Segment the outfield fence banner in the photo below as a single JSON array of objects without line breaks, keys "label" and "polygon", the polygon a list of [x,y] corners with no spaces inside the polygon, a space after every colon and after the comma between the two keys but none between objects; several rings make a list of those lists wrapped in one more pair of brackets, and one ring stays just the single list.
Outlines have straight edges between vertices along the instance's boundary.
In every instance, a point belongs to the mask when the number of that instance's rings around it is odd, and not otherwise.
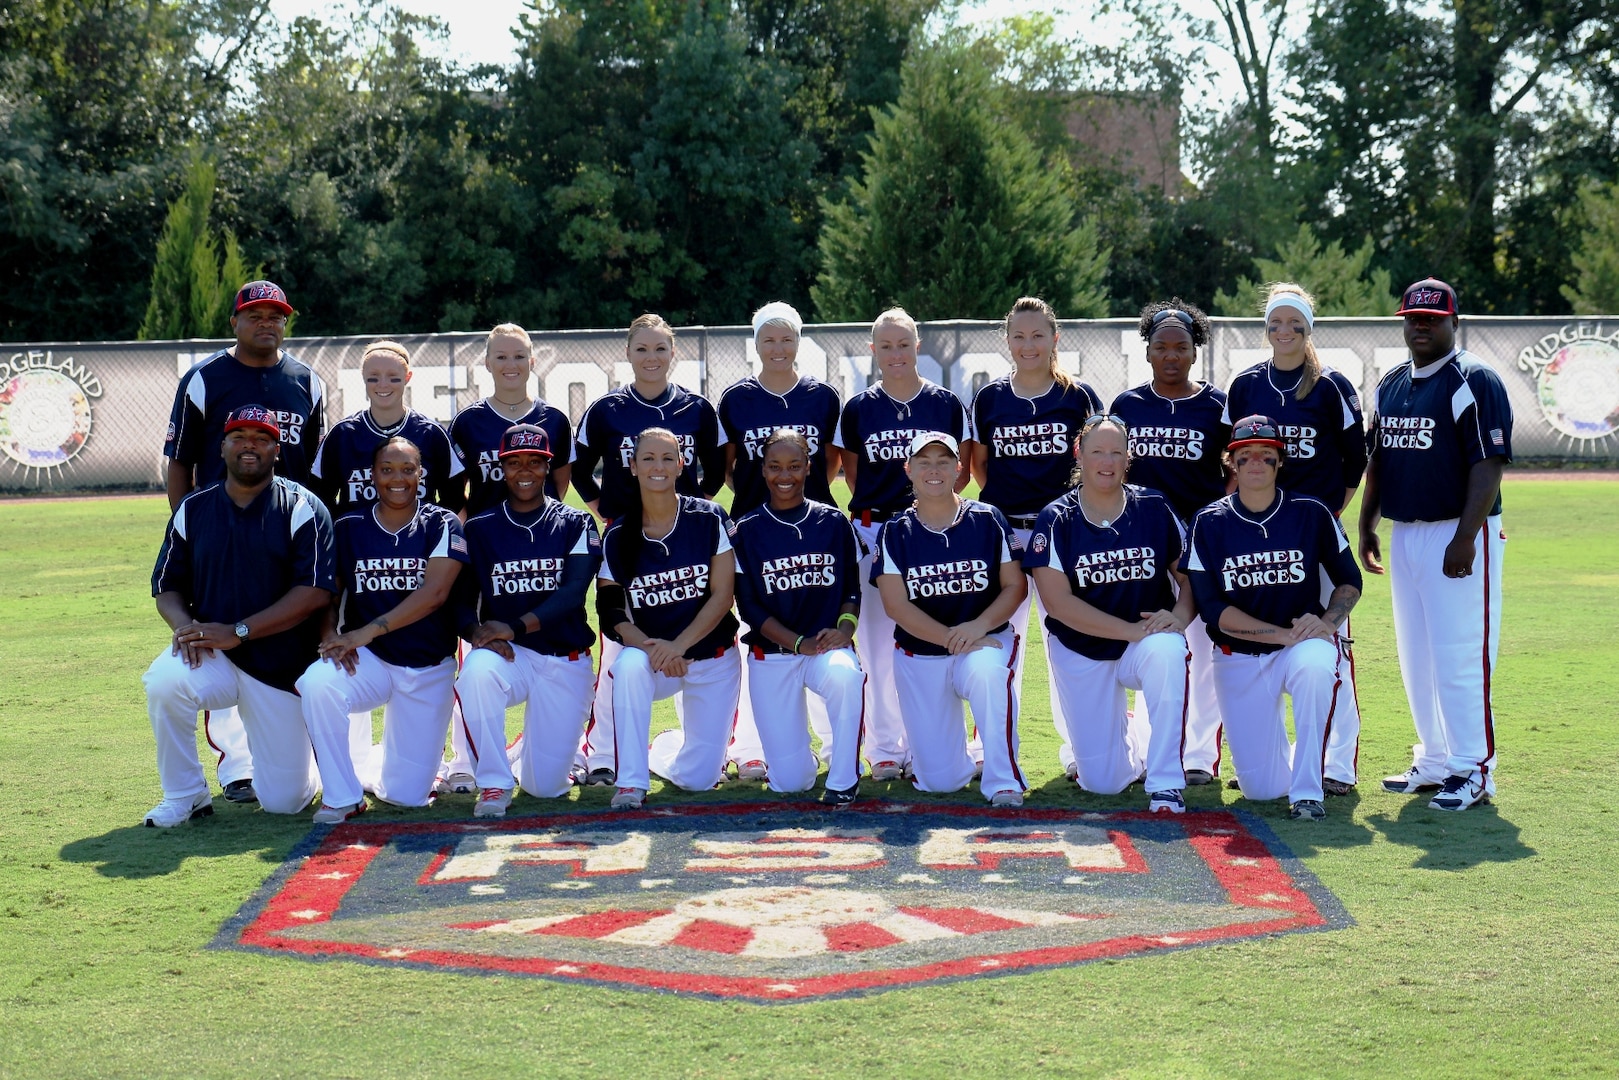
[{"label": "outfield fence banner", "polygon": [[[228,343],[222,341],[0,344],[0,493],[162,487],[165,471],[162,449],[177,381],[189,366]],[[1556,464],[1611,463],[1619,459],[1619,318],[1469,317],[1461,321],[1460,344],[1491,363],[1506,383],[1514,413],[1513,449],[1518,459]],[[578,420],[589,402],[631,379],[622,329],[534,332],[536,368],[532,391]],[[412,407],[443,422],[493,389],[482,363],[485,334],[400,335],[413,357],[414,375],[406,397]],[[980,386],[1010,370],[1005,340],[998,322],[954,321],[920,325],[921,373],[970,401]],[[1105,401],[1151,377],[1134,320],[1108,319],[1061,324],[1058,358],[1067,370],[1093,386]],[[1323,362],[1347,375],[1368,405],[1381,375],[1407,358],[1400,321],[1392,318],[1322,318],[1314,335]],[[700,327],[677,331],[675,381],[716,401],[724,388],[758,369],[748,327]],[[872,378],[868,325],[830,324],[805,326],[798,359],[800,371],[832,383],[846,401]],[[285,349],[313,367],[327,386],[326,426],[366,406],[360,367],[363,348],[374,336],[289,339]],[[1218,318],[1194,375],[1226,387],[1234,374],[1268,357],[1261,318]]]}]

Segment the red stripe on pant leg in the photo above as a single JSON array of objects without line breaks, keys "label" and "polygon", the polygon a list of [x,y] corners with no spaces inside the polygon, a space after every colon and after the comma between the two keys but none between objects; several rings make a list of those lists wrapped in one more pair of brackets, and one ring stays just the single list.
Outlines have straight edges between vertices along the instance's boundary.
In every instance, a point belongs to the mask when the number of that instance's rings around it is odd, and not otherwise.
[{"label": "red stripe on pant leg", "polygon": [[470,728],[465,719],[465,711],[460,700],[458,690],[454,690],[453,694],[456,710],[461,718],[461,724],[466,740],[469,752],[475,765],[481,760],[481,756],[474,740],[471,735]]},{"label": "red stripe on pant leg", "polygon": [[[1491,671],[1490,648],[1491,643],[1490,622],[1490,542],[1490,525],[1487,519],[1483,529],[1483,572],[1481,576],[1484,591],[1482,648],[1481,657],[1483,680],[1483,721],[1486,744],[1486,762],[1495,756],[1491,691]],[[1481,775],[1486,774],[1488,770],[1485,762],[1479,762]]]},{"label": "red stripe on pant leg", "polygon": [[[616,784],[619,771],[619,755],[617,734],[620,726],[615,722],[613,730],[613,751],[615,782]],[[607,676],[610,682],[615,678],[610,671]]]},{"label": "red stripe on pant leg", "polygon": [[1183,708],[1180,724],[1179,757],[1182,763],[1184,785],[1184,752],[1189,722],[1191,668],[1192,654],[1189,646],[1186,656],[1185,687],[1183,697]]},{"label": "red stripe on pant leg", "polygon": [[[1342,679],[1338,672],[1338,667],[1335,662],[1335,679],[1334,686],[1329,703],[1329,709],[1325,721],[1321,747],[1321,763],[1322,775],[1325,776],[1325,763],[1328,743],[1330,742],[1333,718],[1335,714],[1339,691],[1342,685]],[[1295,720],[1297,727],[1297,716]]]},{"label": "red stripe on pant leg", "polygon": [[[1350,640],[1352,636],[1351,619],[1347,614],[1341,632],[1343,642],[1340,654],[1349,662],[1349,683],[1351,690],[1351,696],[1357,717],[1361,715],[1356,674],[1355,661]],[[1357,730],[1355,743],[1352,753],[1352,764],[1357,782],[1359,778],[1358,754],[1360,734]]]},{"label": "red stripe on pant leg", "polygon": [[[587,761],[592,749],[591,735],[597,723],[594,705],[599,694],[600,680],[605,671],[605,664],[598,667],[596,678],[593,683],[592,696],[592,707],[583,736],[581,750]],[[599,652],[605,662],[605,636],[599,632],[598,637]],[[616,765],[616,741],[615,743],[615,767]]]},{"label": "red stripe on pant leg", "polygon": [[1011,654],[1007,666],[1007,707],[1006,738],[1010,764],[1014,777],[1024,791],[1028,789],[1018,765],[1014,737],[1017,722],[1014,684],[1016,677],[1016,659],[1021,640],[1014,630]]},{"label": "red stripe on pant leg", "polygon": [[203,726],[206,742],[215,751],[217,756],[216,767],[223,764],[226,754],[213,740],[209,728],[211,716],[211,710],[203,710]]}]

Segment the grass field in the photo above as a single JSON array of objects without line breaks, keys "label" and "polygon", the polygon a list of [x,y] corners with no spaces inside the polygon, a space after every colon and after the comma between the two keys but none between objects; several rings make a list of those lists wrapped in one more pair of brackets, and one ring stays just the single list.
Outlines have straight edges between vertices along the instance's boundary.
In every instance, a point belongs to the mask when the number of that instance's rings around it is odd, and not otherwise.
[{"label": "grass field", "polygon": [[[203,948],[309,830],[308,817],[282,818],[217,801],[213,820],[168,832],[139,827],[159,794],[139,675],[168,638],[148,599],[147,581],[166,512],[161,497],[0,503],[0,549],[7,553],[0,692],[0,1076],[386,1076],[508,1071],[539,1075],[820,1076],[864,1072],[887,1075],[1330,1076],[1445,1074],[1542,1077],[1619,1075],[1619,856],[1619,821],[1608,784],[1619,771],[1619,573],[1612,564],[1619,530],[1619,484],[1508,479],[1505,635],[1496,687],[1500,765],[1497,804],[1452,817],[1380,791],[1377,778],[1406,768],[1412,733],[1395,662],[1386,579],[1372,579],[1355,621],[1364,727],[1360,794],[1330,801],[1325,824],[1290,823],[1284,802],[1252,806],[1350,911],[1354,927],[838,1001],[762,1007],[553,983],[304,961]],[[1140,789],[1114,800],[1082,795],[1060,778],[1037,648],[1026,671],[1022,754],[1035,805],[1136,806]],[[1233,790],[1191,789],[1192,808],[1241,803]],[[465,817],[471,800],[454,798],[422,816]],[[757,784],[724,791],[682,799],[755,797]],[[922,799],[896,785],[867,785],[867,793]],[[573,795],[585,805],[606,803],[606,788]],[[513,814],[541,808],[523,795]]]}]

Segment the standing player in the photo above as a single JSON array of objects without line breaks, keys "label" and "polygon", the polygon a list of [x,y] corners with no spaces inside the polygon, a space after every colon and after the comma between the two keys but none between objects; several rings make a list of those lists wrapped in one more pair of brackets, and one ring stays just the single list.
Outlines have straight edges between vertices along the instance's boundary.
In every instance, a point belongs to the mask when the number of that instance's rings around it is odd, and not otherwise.
[{"label": "standing player", "polygon": [[[1176,298],[1147,305],[1140,316],[1138,332],[1145,342],[1153,379],[1118,396],[1109,411],[1123,419],[1130,433],[1130,483],[1162,492],[1181,521],[1189,523],[1202,508],[1225,495],[1228,474],[1221,460],[1221,449],[1229,439],[1230,425],[1224,418],[1225,395],[1214,386],[1191,378],[1199,349],[1210,341],[1209,317],[1194,305]],[[1213,683],[1207,622],[1201,616],[1188,625],[1186,635],[1193,656],[1184,759],[1188,785],[1211,783],[1219,771],[1221,719]]]},{"label": "standing player", "polygon": [[[179,380],[163,452],[168,459],[166,488],[172,513],[190,491],[224,479],[226,470],[220,454],[226,417],[246,405],[258,405],[273,414],[281,434],[276,469],[281,475],[306,486],[310,479],[310,465],[324,429],[324,386],[312,369],[281,349],[292,307],[280,286],[266,280],[245,283],[237,294],[230,323],[236,343],[196,364]],[[204,734],[218,755],[218,778],[227,800],[244,803],[254,802],[253,766],[243,725],[233,707],[204,713]]]},{"label": "standing player", "polygon": [[[378,501],[353,509],[335,522],[338,593],[329,612],[318,659],[297,682],[303,715],[320,769],[323,797],[315,823],[338,823],[365,811],[364,788],[382,800],[397,806],[426,806],[433,797],[454,698],[456,638],[454,608],[446,603],[468,553],[457,514],[419,498],[421,455],[414,443],[396,435],[376,448],[372,470]],[[348,749],[349,715],[385,706],[383,743],[362,784]]]},{"label": "standing player", "polygon": [[914,505],[882,526],[873,580],[894,623],[894,676],[916,784],[920,790],[945,792],[963,789],[978,770],[967,746],[962,704],[970,705],[984,748],[980,789],[993,806],[1021,807],[1026,786],[1017,763],[1017,688],[1013,677],[1020,638],[1007,620],[1022,602],[1028,585],[1020,563],[1021,543],[997,509],[955,494],[963,468],[954,436],[934,430],[913,437],[905,469],[916,491]]},{"label": "standing player", "polygon": [[[1347,377],[1322,365],[1313,342],[1314,299],[1299,286],[1288,282],[1271,284],[1265,307],[1266,337],[1274,352],[1270,360],[1239,373],[1230,384],[1224,420],[1261,413],[1273,418],[1284,441],[1287,465],[1277,480],[1287,491],[1317,499],[1339,517],[1358,487],[1368,459],[1359,397]],[[1346,795],[1356,786],[1360,723],[1350,625],[1347,618],[1338,639],[1344,653],[1341,671],[1349,685],[1340,698],[1327,751],[1323,784],[1326,795]],[[1324,604],[1334,586],[1324,575],[1321,582]]]},{"label": "standing player", "polygon": [[449,436],[467,469],[468,494],[465,503],[465,517],[470,518],[500,504],[507,496],[499,454],[503,434],[514,424],[528,424],[542,427],[560,459],[548,473],[546,495],[559,500],[566,496],[572,472],[573,428],[566,414],[548,402],[530,397],[530,382],[534,367],[532,340],[526,330],[517,324],[508,323],[495,326],[487,337],[484,365],[494,380],[493,393],[456,415],[449,428]]},{"label": "standing player", "polygon": [[[535,797],[558,797],[570,791],[575,753],[589,715],[595,680],[590,651],[594,636],[586,620],[585,597],[601,562],[601,542],[593,516],[545,496],[546,476],[552,456],[548,434],[537,425],[515,425],[504,434],[498,459],[509,494],[505,502],[466,522],[466,535],[473,574],[464,578],[463,636],[474,646],[464,660],[457,688],[474,753],[480,798],[474,810],[476,817],[501,817],[510,804],[515,783]],[[514,772],[506,751],[506,709],[525,702],[524,733]]]},{"label": "standing player", "polygon": [[[912,441],[920,434],[938,430],[959,441],[964,455],[971,459],[970,421],[960,399],[950,391],[921,377],[917,369],[919,344],[916,322],[904,309],[894,308],[881,313],[873,325],[871,344],[876,382],[845,405],[834,444],[841,450],[843,471],[851,491],[850,516],[867,553],[860,562],[866,631],[856,637],[859,657],[867,675],[865,753],[873,780],[893,780],[903,776],[910,758],[894,678],[893,624],[870,573],[881,524],[907,510],[914,498],[906,467]],[[962,468],[954,492],[967,485],[968,471]]]},{"label": "standing player", "polygon": [[[668,429],[649,428],[636,439],[629,469],[639,486],[603,539],[603,561],[597,591],[599,624],[621,647],[607,674],[617,722],[614,744],[617,791],[610,804],[615,808],[638,808],[646,795],[651,771],[686,790],[707,790],[722,778],[740,682],[740,665],[734,648],[737,623],[733,614],[734,558],[729,536],[731,525],[723,510],[712,501],[678,493],[677,484],[684,467],[682,441]],[[653,702],[679,693],[681,728],[661,733],[647,750]]]},{"label": "standing player", "polygon": [[742,640],[749,648],[747,681],[772,791],[804,791],[813,784],[819,763],[810,747],[805,702],[806,688],[825,701],[834,733],[823,802],[837,809],[854,802],[859,776],[859,745],[865,678],[852,644],[860,608],[857,542],[849,521],[833,506],[804,499],[812,457],[806,437],[786,427],[767,437],[762,446],[763,470],[770,503],[740,517],[734,532],[738,605],[746,628]]},{"label": "standing player", "polygon": [[[669,381],[675,361],[674,330],[660,315],[646,314],[637,317],[629,327],[626,350],[634,382],[603,395],[588,407],[579,425],[575,484],[581,497],[608,527],[626,511],[636,498],[637,484],[631,466],[638,437],[652,426],[673,432],[681,447],[682,468],[675,483],[677,494],[714,498],[725,482],[725,460],[715,409],[705,398]],[[613,704],[610,685],[599,679],[592,722],[581,750],[588,784],[613,785]],[[600,671],[611,670],[620,645],[610,636],[603,635]],[[593,474],[598,461],[603,471],[599,485]]]},{"label": "standing player", "polygon": [[[725,447],[727,475],[734,494],[730,510],[734,521],[771,500],[763,472],[765,442],[783,427],[801,432],[809,448],[809,470],[804,491],[811,501],[835,506],[829,487],[840,466],[839,454],[829,451],[842,407],[837,392],[827,384],[797,371],[796,362],[803,321],[794,307],[779,301],[764,305],[753,316],[754,347],[762,364],[759,375],[741,380],[724,390],[717,408],[720,438]],[[745,664],[737,721],[729,753],[741,779],[764,780],[767,776],[764,752],[752,712],[749,685],[751,666]],[[831,756],[833,734],[818,701],[809,708],[810,719],[822,741],[824,756]]]},{"label": "standing player", "polygon": [[[1237,491],[1204,509],[1195,519],[1185,564],[1213,643],[1215,684],[1242,795],[1258,800],[1288,796],[1293,820],[1324,819],[1322,776],[1323,759],[1340,692],[1338,630],[1360,596],[1362,579],[1338,520],[1322,502],[1277,488],[1277,474],[1284,459],[1284,441],[1268,416],[1249,416],[1235,423],[1227,454],[1236,475]],[[1292,700],[1296,741],[1290,747],[1281,700],[1285,692]],[[1335,584],[1329,603],[1322,604],[1318,582],[1323,569]]]},{"label": "standing player", "polygon": [[[1115,795],[1144,775],[1151,812],[1182,813],[1184,777],[1181,756],[1190,658],[1183,632],[1195,614],[1189,581],[1175,568],[1184,550],[1183,528],[1161,493],[1124,482],[1129,462],[1127,430],[1117,418],[1101,416],[1086,421],[1076,447],[1075,490],[1042,511],[1024,556],[1047,613],[1045,642],[1054,685],[1053,707],[1072,749],[1078,785],[1088,791]],[[1150,705],[1151,727],[1140,709],[1132,716],[1126,708],[1126,688],[1138,690]]]},{"label": "standing player", "polygon": [[291,814],[308,805],[315,792],[312,752],[293,686],[315,655],[321,616],[333,592],[332,522],[326,510],[308,489],[274,474],[281,433],[275,413],[249,404],[225,417],[222,449],[226,478],[186,496],[172,515],[151,581],[158,612],[173,630],[172,645],[155,659],[143,678],[165,799],[145,817],[148,826],[171,827],[213,812],[209,788],[196,752],[197,712],[239,705],[247,744],[257,764],[258,799],[266,811]]},{"label": "standing player", "polygon": [[[1061,368],[1057,355],[1058,331],[1055,311],[1042,299],[1024,296],[1016,301],[1002,324],[1013,363],[1013,372],[986,384],[973,399],[972,416],[975,445],[971,465],[983,502],[1000,509],[1026,546],[1037,517],[1046,506],[1068,492],[1076,437],[1085,419],[1102,411],[1102,402],[1092,387],[1075,379]],[[1012,616],[1012,625],[1025,637],[1035,590],[1030,589],[1024,602]],[[1065,764],[1073,761],[1066,725],[1054,711],[1053,720],[1063,744],[1058,756]],[[1024,652],[1019,650],[1016,681],[1021,689]],[[1054,703],[1056,682],[1051,682]]]},{"label": "standing player", "polygon": [[1383,516],[1393,521],[1390,560],[1395,625],[1402,674],[1419,740],[1410,770],[1383,782],[1387,791],[1409,794],[1441,786],[1428,805],[1437,810],[1462,811],[1493,796],[1496,753],[1491,686],[1499,645],[1504,535],[1501,522],[1500,482],[1511,452],[1512,413],[1503,383],[1486,361],[1455,346],[1459,307],[1452,287],[1431,277],[1407,288],[1400,312],[1411,360],[1390,372],[1380,383],[1372,425],[1373,445],[1359,524],[1361,557],[1369,573],[1383,573],[1377,526]]}]

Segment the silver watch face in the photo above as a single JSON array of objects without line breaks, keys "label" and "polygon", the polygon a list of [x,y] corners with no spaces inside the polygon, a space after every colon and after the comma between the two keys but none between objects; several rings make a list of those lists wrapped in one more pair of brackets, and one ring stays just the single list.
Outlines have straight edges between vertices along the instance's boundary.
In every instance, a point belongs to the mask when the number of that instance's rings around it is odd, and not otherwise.
[{"label": "silver watch face", "polygon": [[234,628],[234,632],[239,639],[245,641],[249,636],[250,631],[247,625],[243,622],[238,622]]}]

